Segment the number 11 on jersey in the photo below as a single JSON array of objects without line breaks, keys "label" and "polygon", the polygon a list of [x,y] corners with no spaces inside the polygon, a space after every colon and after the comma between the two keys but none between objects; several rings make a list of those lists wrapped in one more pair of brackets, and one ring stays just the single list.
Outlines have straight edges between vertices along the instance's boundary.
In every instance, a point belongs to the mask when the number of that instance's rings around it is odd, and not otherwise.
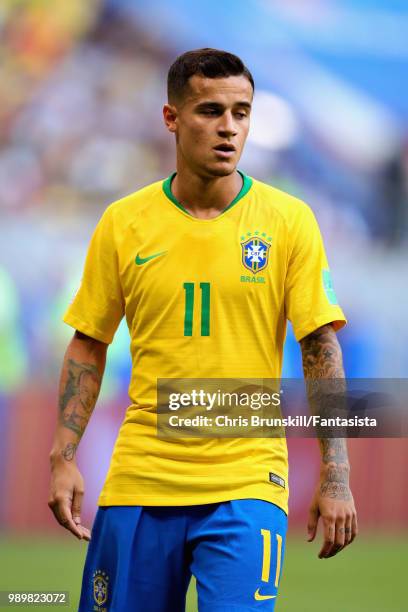
[{"label": "number 11 on jersey", "polygon": [[[185,291],[185,305],[184,328],[184,336],[193,336],[193,319],[194,305],[195,283],[190,282],[186,282],[182,285]],[[201,292],[201,336],[210,336],[210,283],[206,282],[201,282],[199,285]]]}]

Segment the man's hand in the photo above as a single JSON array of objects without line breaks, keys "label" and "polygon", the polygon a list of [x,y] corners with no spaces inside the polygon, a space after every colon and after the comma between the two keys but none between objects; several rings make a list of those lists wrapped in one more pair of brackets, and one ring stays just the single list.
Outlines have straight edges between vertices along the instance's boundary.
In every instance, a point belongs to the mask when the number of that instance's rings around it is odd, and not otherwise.
[{"label": "man's hand", "polygon": [[[52,470],[50,490],[50,495],[48,504],[58,522],[64,527],[73,533],[79,539],[90,540],[90,531],[82,525],[80,516],[82,500],[84,492],[84,481],[75,463],[67,460],[63,457],[55,459],[51,459]],[[67,448],[63,451],[68,454],[71,450]]]},{"label": "man's hand", "polygon": [[346,546],[352,543],[358,533],[357,518],[353,497],[348,484],[340,481],[344,478],[337,478],[332,469],[328,470],[321,478],[315,493],[309,511],[308,528],[308,542],[314,541],[316,534],[319,518],[323,520],[324,538],[323,545],[319,553],[319,558],[328,558],[334,556]]}]

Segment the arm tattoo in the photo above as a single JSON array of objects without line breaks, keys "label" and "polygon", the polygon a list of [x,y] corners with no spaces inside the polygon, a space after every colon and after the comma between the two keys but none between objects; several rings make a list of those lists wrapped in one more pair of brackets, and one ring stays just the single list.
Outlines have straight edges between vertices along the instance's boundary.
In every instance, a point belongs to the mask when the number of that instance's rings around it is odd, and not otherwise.
[{"label": "arm tattoo", "polygon": [[[301,340],[302,357],[304,374],[310,407],[314,414],[334,416],[335,409],[343,411],[345,407],[344,402],[346,389],[341,351],[336,335],[331,325],[325,325]],[[342,500],[347,500],[351,498],[349,486],[349,465],[345,438],[328,438],[320,437],[319,442],[322,458],[323,475],[320,487],[321,496]]]},{"label": "arm tattoo", "polygon": [[334,378],[344,378],[344,374],[341,351],[335,332],[331,325],[325,325],[307,336],[300,341],[302,352],[303,367],[305,379]]},{"label": "arm tattoo", "polygon": [[73,443],[68,443],[64,449],[60,452],[66,461],[72,461],[75,455],[76,451],[78,445]]},{"label": "arm tattoo", "polygon": [[320,486],[320,492],[323,497],[328,497],[332,499],[336,499],[344,501],[348,501],[352,498],[350,489],[348,484],[327,482],[328,481],[323,481]]},{"label": "arm tattoo", "polygon": [[[76,362],[72,359],[68,359],[68,378],[60,398],[59,405],[59,418],[63,426],[75,432],[81,439],[96,402],[99,392],[101,381],[97,368],[94,364]],[[66,453],[71,459],[65,458],[71,461],[75,453],[76,447],[68,449],[69,444],[64,450],[62,454]]]}]

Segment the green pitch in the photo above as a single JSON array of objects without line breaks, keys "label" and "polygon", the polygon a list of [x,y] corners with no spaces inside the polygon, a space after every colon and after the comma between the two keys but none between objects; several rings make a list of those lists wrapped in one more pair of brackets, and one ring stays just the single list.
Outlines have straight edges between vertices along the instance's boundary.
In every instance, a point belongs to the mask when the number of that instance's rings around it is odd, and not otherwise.
[{"label": "green pitch", "polygon": [[[407,610],[407,588],[406,569],[408,565],[407,534],[400,536],[362,536],[348,549],[335,558],[327,560],[317,559],[318,545],[308,543],[293,535],[288,542],[281,586],[276,612],[384,612],[402,612]],[[87,545],[77,541],[64,534],[64,538],[51,540],[47,538],[18,538],[0,537],[0,590],[64,590],[70,592],[71,603],[69,610],[77,610],[82,569]],[[187,612],[197,611],[194,584],[189,589]],[[68,608],[19,606],[18,610],[67,610]]]}]

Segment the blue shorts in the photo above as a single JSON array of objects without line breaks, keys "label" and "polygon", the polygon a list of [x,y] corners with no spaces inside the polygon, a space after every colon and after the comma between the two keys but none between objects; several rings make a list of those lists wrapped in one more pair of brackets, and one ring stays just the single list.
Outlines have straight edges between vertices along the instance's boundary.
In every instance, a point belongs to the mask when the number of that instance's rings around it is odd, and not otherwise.
[{"label": "blue shorts", "polygon": [[284,511],[272,503],[254,499],[244,499],[196,506],[153,507],[149,506],[113,506],[99,507],[93,527],[84,570],[79,612],[184,612],[187,588],[192,574],[196,577],[199,612],[231,612],[261,610],[270,612],[274,610],[283,561],[287,526],[287,517]]}]

